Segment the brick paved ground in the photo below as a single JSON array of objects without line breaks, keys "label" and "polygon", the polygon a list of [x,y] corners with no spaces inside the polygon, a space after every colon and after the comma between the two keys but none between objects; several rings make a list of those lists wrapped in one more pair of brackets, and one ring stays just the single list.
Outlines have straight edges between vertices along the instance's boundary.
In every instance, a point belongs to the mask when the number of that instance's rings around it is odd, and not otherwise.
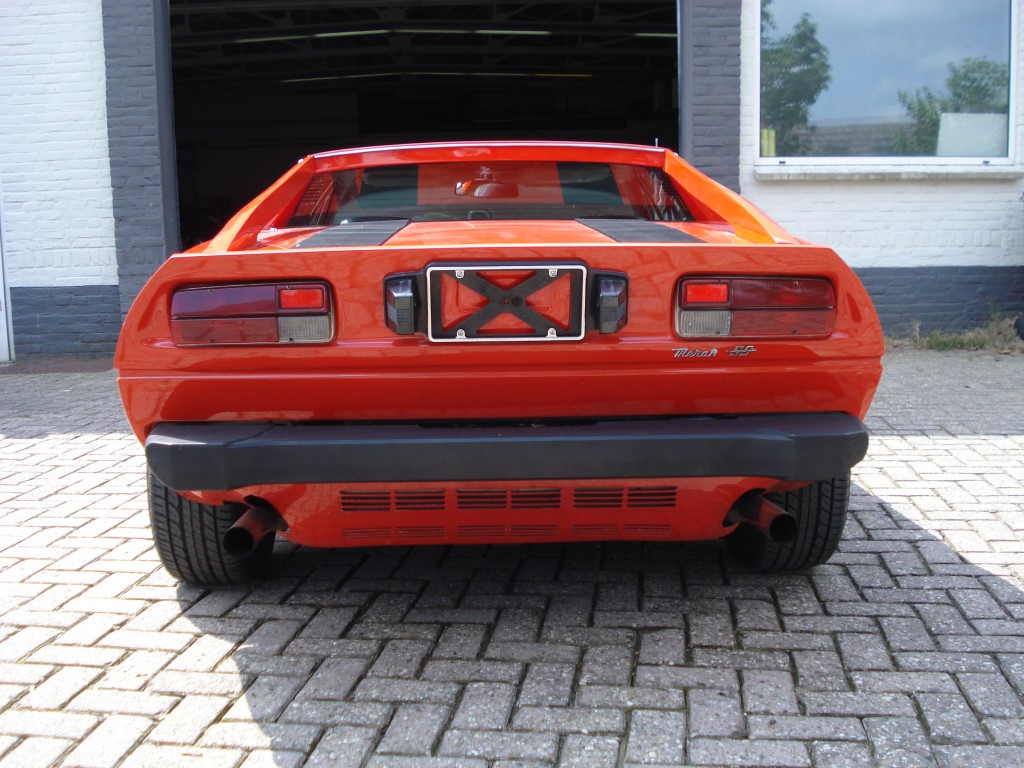
[{"label": "brick paved ground", "polygon": [[852,516],[839,555],[812,574],[765,577],[745,573],[724,558],[719,545],[592,545],[317,552],[279,545],[276,577],[251,589],[212,591],[177,586],[159,566],[149,543],[140,448],[126,430],[109,372],[0,377],[0,761],[6,766],[396,766],[400,767],[657,766],[1022,766],[1024,754],[1024,357],[902,352],[888,357],[886,379],[871,418],[873,448],[857,473]]}]

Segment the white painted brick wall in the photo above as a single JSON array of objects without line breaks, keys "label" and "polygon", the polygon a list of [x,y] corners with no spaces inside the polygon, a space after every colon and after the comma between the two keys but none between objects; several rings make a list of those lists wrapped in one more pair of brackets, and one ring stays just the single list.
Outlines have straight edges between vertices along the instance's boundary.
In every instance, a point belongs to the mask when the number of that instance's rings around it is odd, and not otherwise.
[{"label": "white painted brick wall", "polygon": [[105,70],[101,3],[97,0],[61,0],[41,2],[2,0],[0,8],[0,216],[3,228],[5,268],[11,287],[94,285],[113,285],[118,283],[107,136]]},{"label": "white painted brick wall", "polygon": [[1017,94],[1011,151],[1016,163],[997,177],[977,178],[984,169],[971,174],[948,168],[904,167],[902,177],[895,167],[873,167],[876,174],[850,169],[817,169],[812,180],[794,164],[785,169],[790,178],[759,179],[754,171],[759,151],[759,0],[744,0],[742,22],[741,144],[740,177],[741,192],[799,237],[833,246],[853,267],[992,266],[1024,266],[1024,181],[1020,177],[1024,167],[1024,98],[1020,93],[1024,83],[1024,3],[1014,3],[1017,48],[1014,62]]}]

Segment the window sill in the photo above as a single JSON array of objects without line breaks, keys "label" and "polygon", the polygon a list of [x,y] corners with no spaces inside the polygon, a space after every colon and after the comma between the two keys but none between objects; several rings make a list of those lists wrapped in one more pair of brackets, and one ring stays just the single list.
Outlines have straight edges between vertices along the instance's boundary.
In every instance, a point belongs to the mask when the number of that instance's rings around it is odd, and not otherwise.
[{"label": "window sill", "polygon": [[1024,178],[1024,168],[1011,164],[989,165],[919,165],[873,164],[869,165],[845,164],[801,164],[794,160],[792,165],[770,164],[758,164],[754,166],[754,177],[760,181],[782,182],[799,181],[947,181],[983,180],[1008,181]]}]

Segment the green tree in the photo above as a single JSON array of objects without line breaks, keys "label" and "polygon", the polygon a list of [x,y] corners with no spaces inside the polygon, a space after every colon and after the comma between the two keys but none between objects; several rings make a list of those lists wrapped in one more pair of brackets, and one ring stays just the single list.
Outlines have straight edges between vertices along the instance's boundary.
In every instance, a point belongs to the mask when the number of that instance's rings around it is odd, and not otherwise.
[{"label": "green tree", "polygon": [[912,123],[895,137],[895,149],[898,154],[932,156],[936,154],[941,113],[1008,113],[1009,75],[1008,66],[983,58],[970,57],[956,64],[949,64],[945,85],[949,95],[941,96],[926,87],[916,89],[913,95],[903,90],[898,91],[898,97]]},{"label": "green tree", "polygon": [[776,154],[792,156],[804,154],[810,149],[810,129],[808,125],[810,109],[832,81],[828,49],[817,39],[817,26],[806,12],[788,34],[773,36],[777,28],[770,9],[772,0],[762,0],[761,19],[761,127],[775,130]]}]

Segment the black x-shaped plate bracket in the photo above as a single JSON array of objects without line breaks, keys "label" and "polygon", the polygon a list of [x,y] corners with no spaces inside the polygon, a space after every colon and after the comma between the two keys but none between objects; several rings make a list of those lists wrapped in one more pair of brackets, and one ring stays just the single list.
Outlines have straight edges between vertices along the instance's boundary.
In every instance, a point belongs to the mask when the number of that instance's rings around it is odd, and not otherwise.
[{"label": "black x-shaped plate bracket", "polygon": [[[427,268],[428,308],[428,337],[433,341],[510,341],[577,340],[583,338],[585,332],[584,299],[587,271],[585,266],[578,264],[503,264],[497,265],[484,264],[462,265],[434,265]],[[485,298],[487,303],[466,319],[445,330],[442,315],[442,292],[445,275]],[[569,279],[569,325],[566,329],[529,306],[529,297],[567,275]],[[531,331],[500,334],[479,333],[487,324],[506,313],[512,315],[529,327]],[[521,272],[531,270],[536,273],[516,285],[506,289],[483,277],[478,273]]]}]

